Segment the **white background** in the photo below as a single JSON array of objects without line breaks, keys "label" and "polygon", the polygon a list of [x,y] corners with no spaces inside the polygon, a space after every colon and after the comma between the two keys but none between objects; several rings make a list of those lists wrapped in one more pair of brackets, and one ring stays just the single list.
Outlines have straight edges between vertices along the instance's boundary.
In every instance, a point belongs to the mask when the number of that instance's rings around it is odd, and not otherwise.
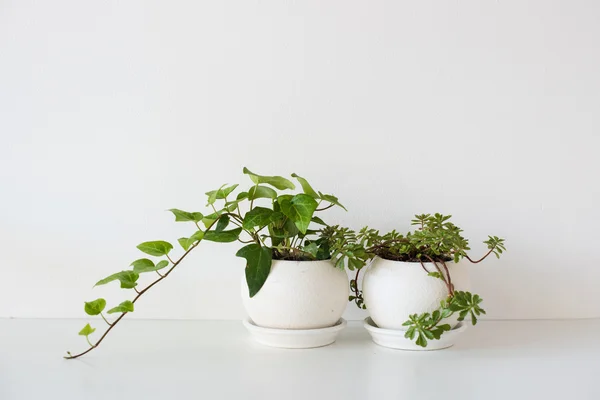
[{"label": "white background", "polygon": [[[134,248],[141,241],[176,238],[193,232],[163,210],[174,207],[203,211],[205,192],[226,183],[249,182],[241,173],[243,165],[261,174],[299,174],[308,178],[316,189],[337,194],[350,212],[332,211],[327,220],[357,228],[367,224],[383,230],[406,230],[412,213],[450,212],[472,242],[474,255],[481,254],[487,233],[505,237],[509,252],[502,258],[472,267],[473,288],[483,296],[489,319],[600,317],[597,286],[600,282],[598,156],[600,117],[600,6],[594,1],[441,1],[437,2],[371,1],[100,1],[62,0],[46,2],[2,0],[0,12],[0,317],[83,317],[83,302],[104,295],[112,306],[129,294],[113,285],[91,290],[94,281],[124,268],[141,254]],[[237,244],[221,245],[206,242],[168,279],[142,298],[133,317],[235,319],[244,316],[239,295],[243,260],[234,256]],[[362,315],[350,305],[346,317],[358,318]]]}]

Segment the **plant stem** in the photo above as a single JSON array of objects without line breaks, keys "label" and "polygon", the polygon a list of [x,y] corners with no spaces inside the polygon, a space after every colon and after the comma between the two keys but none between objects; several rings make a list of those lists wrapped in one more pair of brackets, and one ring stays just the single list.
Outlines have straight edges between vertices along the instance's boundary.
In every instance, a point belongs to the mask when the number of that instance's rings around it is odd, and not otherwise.
[{"label": "plant stem", "polygon": [[468,255],[465,255],[465,259],[466,257],[470,262],[475,264],[480,262],[484,260],[492,253],[495,248],[495,246],[489,250],[483,257],[476,261],[472,260]]},{"label": "plant stem", "polygon": [[336,205],[332,203],[333,204],[331,204],[328,206],[320,209],[318,208],[314,210],[316,211],[323,211],[333,207],[334,206]]},{"label": "plant stem", "polygon": [[452,297],[454,293],[454,288],[451,280],[451,276],[450,275],[449,270],[446,264],[443,260],[439,261],[441,262],[446,272],[447,280],[448,280],[447,285],[449,289],[449,293]]},{"label": "plant stem", "polygon": [[101,312],[100,314],[101,316],[104,321],[110,326],[112,325],[112,324],[108,322],[108,321]]},{"label": "plant stem", "polygon": [[[134,303],[145,293],[156,284],[164,279],[172,272],[175,267],[180,264],[190,252],[198,246],[201,241],[197,241],[177,260],[167,272],[148,286],[142,290],[138,292],[137,296],[131,301]],[[99,346],[104,339],[108,334],[122,319],[129,312],[123,312],[109,327],[95,344],[93,344],[88,340],[89,345],[90,343],[90,348],[78,354],[74,355],[69,355],[63,358],[68,359],[75,359],[84,355],[88,353]],[[218,217],[207,229],[207,231],[211,229],[214,224],[218,221],[221,216]]]}]

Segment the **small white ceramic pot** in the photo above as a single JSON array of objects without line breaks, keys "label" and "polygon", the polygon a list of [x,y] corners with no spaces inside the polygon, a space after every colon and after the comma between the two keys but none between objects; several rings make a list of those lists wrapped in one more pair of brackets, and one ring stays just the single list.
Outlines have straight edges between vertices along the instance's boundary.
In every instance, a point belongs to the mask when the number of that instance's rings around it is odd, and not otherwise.
[{"label": "small white ceramic pot", "polygon": [[[406,330],[408,328],[402,325],[408,318],[412,314],[430,313],[439,308],[440,302],[448,296],[448,288],[442,280],[427,275],[420,263],[388,260],[376,257],[364,275],[362,286],[366,306],[372,320],[379,328],[386,329]],[[466,263],[446,262],[455,290],[470,291],[470,282]],[[457,324],[458,315],[454,315],[444,321],[454,328]],[[430,272],[438,271],[432,263],[424,263],[425,268]]]},{"label": "small white ceramic pot", "polygon": [[248,315],[255,325],[266,328],[287,329],[316,329],[330,327],[338,324],[348,302],[349,290],[348,280],[346,272],[335,267],[330,260],[314,261],[296,261],[274,260],[272,264],[270,273],[264,285],[254,297],[250,298],[244,275],[242,279],[242,298],[244,306]]}]

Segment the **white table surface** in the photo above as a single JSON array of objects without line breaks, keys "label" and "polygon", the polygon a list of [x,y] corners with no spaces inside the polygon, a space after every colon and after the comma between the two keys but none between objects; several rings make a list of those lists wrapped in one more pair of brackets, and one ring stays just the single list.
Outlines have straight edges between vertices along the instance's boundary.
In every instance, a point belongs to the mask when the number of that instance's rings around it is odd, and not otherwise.
[{"label": "white table surface", "polygon": [[253,342],[239,321],[156,321],[124,320],[107,338],[100,347],[81,359],[68,361],[61,358],[66,350],[76,351],[84,349],[85,340],[76,334],[86,322],[81,320],[0,320],[0,400],[33,399],[127,399],[131,400],[174,399],[465,399],[483,400],[504,399],[600,399],[600,320],[544,321],[484,321],[468,330],[454,348],[433,352],[410,352],[387,349],[373,344],[360,322],[351,322],[335,344],[320,349],[292,350],[268,348]]}]

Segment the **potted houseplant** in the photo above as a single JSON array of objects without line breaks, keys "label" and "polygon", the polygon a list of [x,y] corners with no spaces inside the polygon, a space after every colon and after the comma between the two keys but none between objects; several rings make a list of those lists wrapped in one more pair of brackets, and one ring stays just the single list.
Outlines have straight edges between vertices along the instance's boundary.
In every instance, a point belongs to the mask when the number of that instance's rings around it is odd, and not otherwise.
[{"label": "potted houseplant", "polygon": [[[473,259],[468,255],[469,243],[461,234],[462,230],[450,221],[451,216],[436,214],[416,215],[412,223],[417,229],[404,235],[394,231],[382,235],[376,230],[364,228],[357,234],[349,235],[349,241],[361,248],[368,254],[372,261],[364,276],[361,291],[358,284],[358,276],[364,264],[349,260],[348,267],[357,271],[350,284],[353,294],[350,298],[361,308],[368,308],[371,320],[365,325],[388,331],[382,332],[372,328],[371,333],[378,343],[394,347],[394,331],[402,331],[403,338],[413,341],[416,347],[397,347],[415,349],[427,347],[430,340],[440,341],[445,332],[451,331],[467,318],[475,325],[478,317],[486,312],[481,306],[481,296],[470,293],[470,283],[466,262],[479,263],[492,254],[498,257],[505,251],[504,239],[490,235],[485,242],[489,251],[480,259]],[[372,333],[383,334],[378,337]],[[346,245],[342,251],[350,246]]]},{"label": "potted houseplant", "polygon": [[[242,245],[235,254],[245,259],[246,265],[242,288],[243,303],[250,317],[250,324],[260,330],[316,330],[338,325],[346,306],[348,295],[348,279],[343,267],[345,260],[356,258],[345,249],[346,244],[331,239],[329,232],[338,231],[340,227],[330,227],[316,214],[335,206],[344,208],[335,196],[315,191],[305,179],[295,174],[291,174],[301,185],[304,193],[290,194],[277,192],[296,189],[293,182],[281,176],[261,176],[244,168],[243,172],[253,181],[248,190],[234,193],[239,185],[223,185],[219,189],[207,192],[210,214],[171,209],[176,221],[189,223],[195,230],[189,237],[178,238],[182,254],[177,258],[171,256],[175,252],[172,244],[163,240],[140,243],[137,248],[149,256],[161,258],[157,261],[146,257],[131,262],[131,268],[111,275],[97,282],[97,286],[119,281],[121,288],[134,291],[132,300],[125,301],[105,312],[117,317],[111,321],[104,313],[107,303],[102,297],[85,303],[84,310],[89,315],[101,317],[108,326],[102,335],[93,343],[89,337],[96,330],[88,324],[78,333],[86,338],[89,348],[77,354],[68,353],[65,358],[74,359],[86,354],[99,346],[106,336],[129,313],[133,312],[136,301],[154,286],[167,278],[186,256],[204,241],[227,243],[239,241]],[[141,274],[155,273],[157,277],[142,289],[137,285]],[[332,253],[343,260],[335,265],[331,260]],[[329,342],[336,338],[329,331]]]}]

